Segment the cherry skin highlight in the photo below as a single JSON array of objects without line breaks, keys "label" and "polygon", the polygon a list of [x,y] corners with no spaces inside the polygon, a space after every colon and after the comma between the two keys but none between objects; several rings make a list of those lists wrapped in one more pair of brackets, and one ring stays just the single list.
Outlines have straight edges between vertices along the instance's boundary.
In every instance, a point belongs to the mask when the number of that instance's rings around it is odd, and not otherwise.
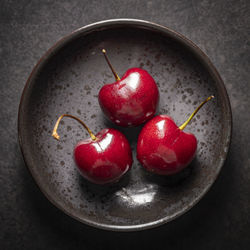
[{"label": "cherry skin highlight", "polygon": [[58,127],[60,122],[63,117],[69,117],[74,119],[81,123],[90,135],[90,138],[81,141],[75,146],[74,151],[74,159],[81,175],[87,180],[96,184],[103,184],[116,182],[131,168],[133,161],[132,156],[132,152],[129,143],[126,138],[122,133],[117,130],[108,128],[102,130],[96,135],[78,118],[74,116],[67,114],[62,114],[58,119],[54,127],[52,136],[59,141],[60,137],[57,132]]},{"label": "cherry skin highlight", "polygon": [[115,72],[111,65],[106,56],[106,51],[103,52],[107,61],[110,66],[113,73],[116,79],[116,82],[109,84],[105,84],[100,90],[98,98],[100,106],[105,115],[113,122],[118,125],[126,127],[137,126],[152,118],[156,112],[159,100],[159,91],[157,86],[154,80],[150,74],[145,70],[138,68],[132,68],[126,71],[124,75],[120,80],[119,76]]}]

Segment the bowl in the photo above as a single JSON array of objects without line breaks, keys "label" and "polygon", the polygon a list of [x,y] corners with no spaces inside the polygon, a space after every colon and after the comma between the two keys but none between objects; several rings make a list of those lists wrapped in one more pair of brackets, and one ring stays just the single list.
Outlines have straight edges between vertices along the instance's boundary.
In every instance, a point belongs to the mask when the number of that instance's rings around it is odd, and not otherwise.
[{"label": "bowl", "polygon": [[[209,59],[196,45],[182,35],[170,29],[154,23],[132,19],[114,19],[91,24],[77,30],[61,39],[45,53],[34,68],[25,85],[19,106],[18,123],[19,142],[24,159],[31,174],[45,196],[57,207],[70,216],[88,225],[108,230],[125,231],[141,230],[157,226],[175,219],[190,209],[204,196],[216,179],[223,165],[230,145],[232,121],[231,110],[227,93],[221,78]],[[106,49],[114,67],[121,77],[129,67],[139,67],[145,69],[153,76],[160,90],[160,100],[158,114],[167,114],[173,118],[178,126],[182,124],[201,101],[213,94],[216,98],[204,106],[185,130],[195,134],[198,140],[197,156],[188,168],[176,175],[167,177],[157,176],[145,171],[136,159],[136,146],[138,135],[143,125],[135,128],[120,128],[108,121],[103,115],[98,104],[98,93],[103,84],[114,82],[115,80],[101,53],[102,48]],[[81,126],[73,120],[64,119],[59,130],[61,137],[59,142],[52,138],[51,133],[56,120],[62,113],[69,113],[79,117],[96,133],[107,126],[118,129],[126,135],[133,151],[134,162],[131,170],[117,184],[98,186],[90,183],[79,175],[73,159],[73,149],[75,144],[88,136]]]}]

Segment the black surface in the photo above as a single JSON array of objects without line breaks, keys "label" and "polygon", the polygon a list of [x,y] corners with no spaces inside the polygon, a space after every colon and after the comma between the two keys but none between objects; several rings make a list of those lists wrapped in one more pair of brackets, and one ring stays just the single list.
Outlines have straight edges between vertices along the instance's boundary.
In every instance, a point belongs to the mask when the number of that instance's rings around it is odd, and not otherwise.
[{"label": "black surface", "polygon": [[[250,158],[249,99],[250,95],[249,84],[249,54],[250,50],[249,31],[250,20],[249,16],[250,6],[246,1],[203,1],[67,1],[0,1],[0,40],[1,118],[0,129],[1,133],[0,202],[1,229],[0,234],[0,249],[7,249],[136,249],[248,249],[250,244]],[[231,149],[225,165],[216,183],[205,197],[189,212],[175,221],[155,229],[136,233],[117,233],[98,230],[83,225],[68,217],[52,206],[40,192],[24,165],[17,141],[17,131],[16,126],[18,105],[23,86],[34,65],[42,54],[57,40],[64,35],[81,26],[100,20],[120,17],[129,17],[150,20],[170,27],[182,33],[193,41],[205,51],[219,71],[226,85],[230,98],[233,111],[234,127]]]}]

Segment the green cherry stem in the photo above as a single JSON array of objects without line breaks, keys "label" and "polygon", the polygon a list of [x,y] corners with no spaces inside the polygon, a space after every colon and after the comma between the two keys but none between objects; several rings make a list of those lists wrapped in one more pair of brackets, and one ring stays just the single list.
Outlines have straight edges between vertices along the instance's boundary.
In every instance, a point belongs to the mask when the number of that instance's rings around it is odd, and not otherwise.
[{"label": "green cherry stem", "polygon": [[214,98],[213,94],[212,96],[209,97],[198,106],[195,110],[190,116],[187,120],[187,121],[182,124],[179,128],[181,130],[183,130],[185,128],[195,115],[205,103],[206,103],[210,100]]},{"label": "green cherry stem", "polygon": [[57,131],[59,124],[63,117],[69,117],[74,119],[80,123],[87,131],[91,137],[92,140],[96,140],[96,137],[91,130],[87,127],[85,123],[78,118],[72,115],[68,114],[64,114],[60,116],[57,121],[54,127],[52,134],[53,137],[58,140],[60,139],[60,137],[57,132]]},{"label": "green cherry stem", "polygon": [[106,51],[105,49],[102,49],[102,53],[103,53],[106,60],[114,76],[117,81],[121,80],[120,79],[120,78],[116,72],[115,71],[109,60],[107,56]]}]

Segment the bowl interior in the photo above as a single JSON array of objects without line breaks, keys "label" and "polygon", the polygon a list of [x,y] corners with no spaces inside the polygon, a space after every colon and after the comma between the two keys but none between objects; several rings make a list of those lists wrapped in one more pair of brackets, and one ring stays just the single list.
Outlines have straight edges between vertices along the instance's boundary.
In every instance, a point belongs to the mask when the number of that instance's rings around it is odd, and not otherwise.
[{"label": "bowl interior", "polygon": [[[129,27],[125,25],[108,27],[85,32],[80,32],[66,41],[61,47],[53,50],[41,62],[32,75],[24,92],[19,115],[19,134],[22,150],[27,164],[33,176],[42,190],[51,201],[68,214],[85,223],[100,227],[121,230],[141,229],[153,225],[168,221],[183,213],[195,204],[202,196],[216,179],[228,148],[229,111],[227,109],[225,95],[211,71],[193,52],[169,34],[152,29],[134,26]],[[195,134],[198,140],[197,156],[189,167],[177,175],[169,177],[155,176],[147,172],[141,167],[136,158],[136,148],[137,138],[142,126],[134,128],[120,128],[109,122],[103,115],[98,104],[98,93],[103,84],[114,82],[114,78],[105,61],[101,52],[102,47],[106,49],[112,63],[118,73],[121,77],[129,67],[140,67],[147,70],[153,77],[157,83],[160,91],[160,101],[158,114],[169,114],[179,126],[185,121],[197,105],[207,97],[213,94],[217,97],[204,106],[185,130]],[[115,127],[124,133],[130,142],[133,152],[134,162],[131,170],[119,183],[105,186],[97,186],[86,181],[79,175],[72,156],[74,145],[79,141],[88,136],[82,127],[73,120],[65,118],[62,122],[58,131],[62,139],[58,142],[52,138],[51,133],[56,120],[62,113],[69,113],[80,117],[96,133],[106,127]]]}]

